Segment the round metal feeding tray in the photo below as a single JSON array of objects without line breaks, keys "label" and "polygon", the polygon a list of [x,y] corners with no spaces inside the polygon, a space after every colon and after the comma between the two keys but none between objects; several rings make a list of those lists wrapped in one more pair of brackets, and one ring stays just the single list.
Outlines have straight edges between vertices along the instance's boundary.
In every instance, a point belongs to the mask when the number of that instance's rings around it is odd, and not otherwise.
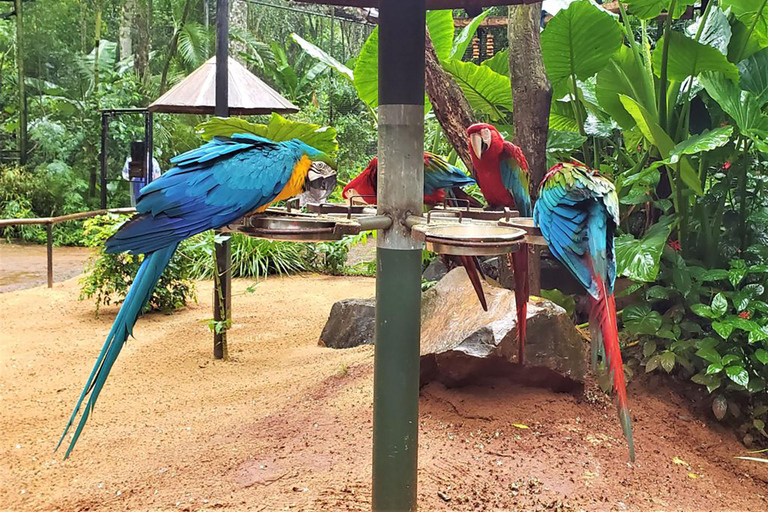
[{"label": "round metal feeding tray", "polygon": [[442,254],[465,256],[490,256],[504,254],[516,251],[524,240],[525,232],[518,228],[487,223],[465,222],[466,223],[426,224],[418,224],[411,229],[413,238],[424,242],[428,250]]},{"label": "round metal feeding tray", "polygon": [[255,215],[244,218],[242,224],[236,227],[236,230],[255,237],[273,240],[309,242],[331,241],[340,239],[347,234],[357,234],[360,230],[360,225],[353,221],[349,221],[343,218],[333,218],[307,215],[297,216],[282,214],[271,214]]},{"label": "round metal feeding tray", "polygon": [[526,243],[533,245],[537,245],[546,246],[547,244],[543,237],[540,229],[534,225],[534,221],[532,217],[520,217],[507,220],[505,219],[500,221],[499,224],[503,226],[510,226],[524,230],[526,234]]}]

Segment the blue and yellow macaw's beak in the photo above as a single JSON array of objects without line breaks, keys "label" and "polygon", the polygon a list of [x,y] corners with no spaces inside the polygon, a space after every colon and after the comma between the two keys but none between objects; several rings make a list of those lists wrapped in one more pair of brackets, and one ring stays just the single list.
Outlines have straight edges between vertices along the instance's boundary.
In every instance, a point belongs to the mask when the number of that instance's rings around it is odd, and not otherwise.
[{"label": "blue and yellow macaw's beak", "polygon": [[337,173],[331,166],[322,161],[313,161],[307,174],[304,186],[304,194],[308,202],[321,203],[332,194],[337,185]]}]

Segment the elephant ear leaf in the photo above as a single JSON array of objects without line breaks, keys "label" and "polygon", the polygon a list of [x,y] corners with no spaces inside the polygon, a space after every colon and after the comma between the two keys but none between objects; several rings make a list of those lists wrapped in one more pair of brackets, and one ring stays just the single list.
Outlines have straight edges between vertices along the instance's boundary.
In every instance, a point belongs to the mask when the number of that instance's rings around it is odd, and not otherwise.
[{"label": "elephant ear leaf", "polygon": [[577,80],[583,81],[596,74],[606,66],[610,58],[621,47],[622,35],[619,25],[611,15],[589,2],[574,2],[566,9],[560,10],[548,23],[541,36],[542,54],[548,77],[552,83],[558,97],[569,91],[568,84]]},{"label": "elephant ear leaf", "polygon": [[670,234],[672,226],[672,219],[668,217],[655,224],[642,238],[636,239],[632,234],[624,234],[615,239],[615,245],[618,274],[640,282],[653,282],[657,277],[659,270],[659,263],[664,246]]}]

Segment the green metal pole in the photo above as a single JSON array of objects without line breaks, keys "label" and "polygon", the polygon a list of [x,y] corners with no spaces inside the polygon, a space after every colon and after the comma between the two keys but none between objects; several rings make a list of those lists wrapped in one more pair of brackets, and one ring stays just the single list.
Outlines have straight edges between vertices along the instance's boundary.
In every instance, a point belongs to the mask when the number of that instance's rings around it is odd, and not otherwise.
[{"label": "green metal pole", "polygon": [[374,380],[373,470],[373,493],[372,507],[374,511],[410,511],[416,509],[417,483],[419,364],[421,279],[421,244],[413,241],[403,223],[408,214],[420,215],[423,207],[423,126],[425,18],[425,0],[390,0],[379,4],[379,129],[378,214],[392,217],[394,223],[377,237],[376,326]]}]

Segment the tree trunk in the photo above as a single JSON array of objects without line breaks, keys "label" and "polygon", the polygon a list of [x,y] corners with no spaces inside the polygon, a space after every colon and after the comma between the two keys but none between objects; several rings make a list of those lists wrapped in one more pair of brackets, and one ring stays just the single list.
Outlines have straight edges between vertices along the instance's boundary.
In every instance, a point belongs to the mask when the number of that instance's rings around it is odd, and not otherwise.
[{"label": "tree trunk", "polygon": [[149,60],[150,46],[150,21],[149,10],[151,6],[150,0],[135,0],[138,2],[134,22],[137,38],[134,59],[134,66],[139,78],[143,81],[147,76]]},{"label": "tree trunk", "polygon": [[132,45],[132,30],[136,7],[136,0],[125,0],[119,26],[118,34],[119,46],[119,60],[123,60],[128,58],[133,54]]},{"label": "tree trunk", "polygon": [[23,40],[23,13],[22,0],[15,0],[16,24],[16,57],[18,78],[19,114],[18,147],[20,162],[21,165],[25,165],[27,154],[27,106],[25,90],[25,82]]},{"label": "tree trunk", "polygon": [[[162,95],[166,90],[167,75],[170,65],[172,59],[176,53],[178,45],[179,36],[185,25],[188,17],[192,2],[192,0],[186,0],[181,20],[174,33],[171,40],[167,56],[163,67],[160,85],[160,94]],[[239,4],[243,2],[235,2]]]},{"label": "tree trunk", "polygon": [[100,41],[102,20],[103,0],[98,0],[96,3],[96,13],[94,39],[94,59],[93,78],[94,82],[93,87],[94,92],[98,92],[99,78],[99,63]]},{"label": "tree trunk", "polygon": [[425,55],[425,87],[435,115],[449,141],[468,169],[473,169],[467,141],[466,129],[475,121],[474,115],[462,91],[452,78],[445,72],[440,64],[429,34],[427,33]]},{"label": "tree trunk", "polygon": [[[241,34],[245,35],[247,33],[248,3],[241,1],[232,1],[230,4],[230,27],[237,35]],[[230,56],[237,57],[239,53],[247,51],[246,45],[240,41],[230,39]]]},{"label": "tree trunk", "polygon": [[[531,169],[531,192],[534,199],[538,196],[539,186],[547,169],[546,164],[546,147],[548,135],[548,122],[552,96],[551,86],[548,80],[542,58],[540,42],[540,24],[542,5],[541,2],[534,4],[509,6],[508,46],[515,50],[509,52],[510,67],[513,92],[515,143],[522,148]],[[529,263],[530,289],[532,294],[540,294],[540,250],[536,246]]]}]

